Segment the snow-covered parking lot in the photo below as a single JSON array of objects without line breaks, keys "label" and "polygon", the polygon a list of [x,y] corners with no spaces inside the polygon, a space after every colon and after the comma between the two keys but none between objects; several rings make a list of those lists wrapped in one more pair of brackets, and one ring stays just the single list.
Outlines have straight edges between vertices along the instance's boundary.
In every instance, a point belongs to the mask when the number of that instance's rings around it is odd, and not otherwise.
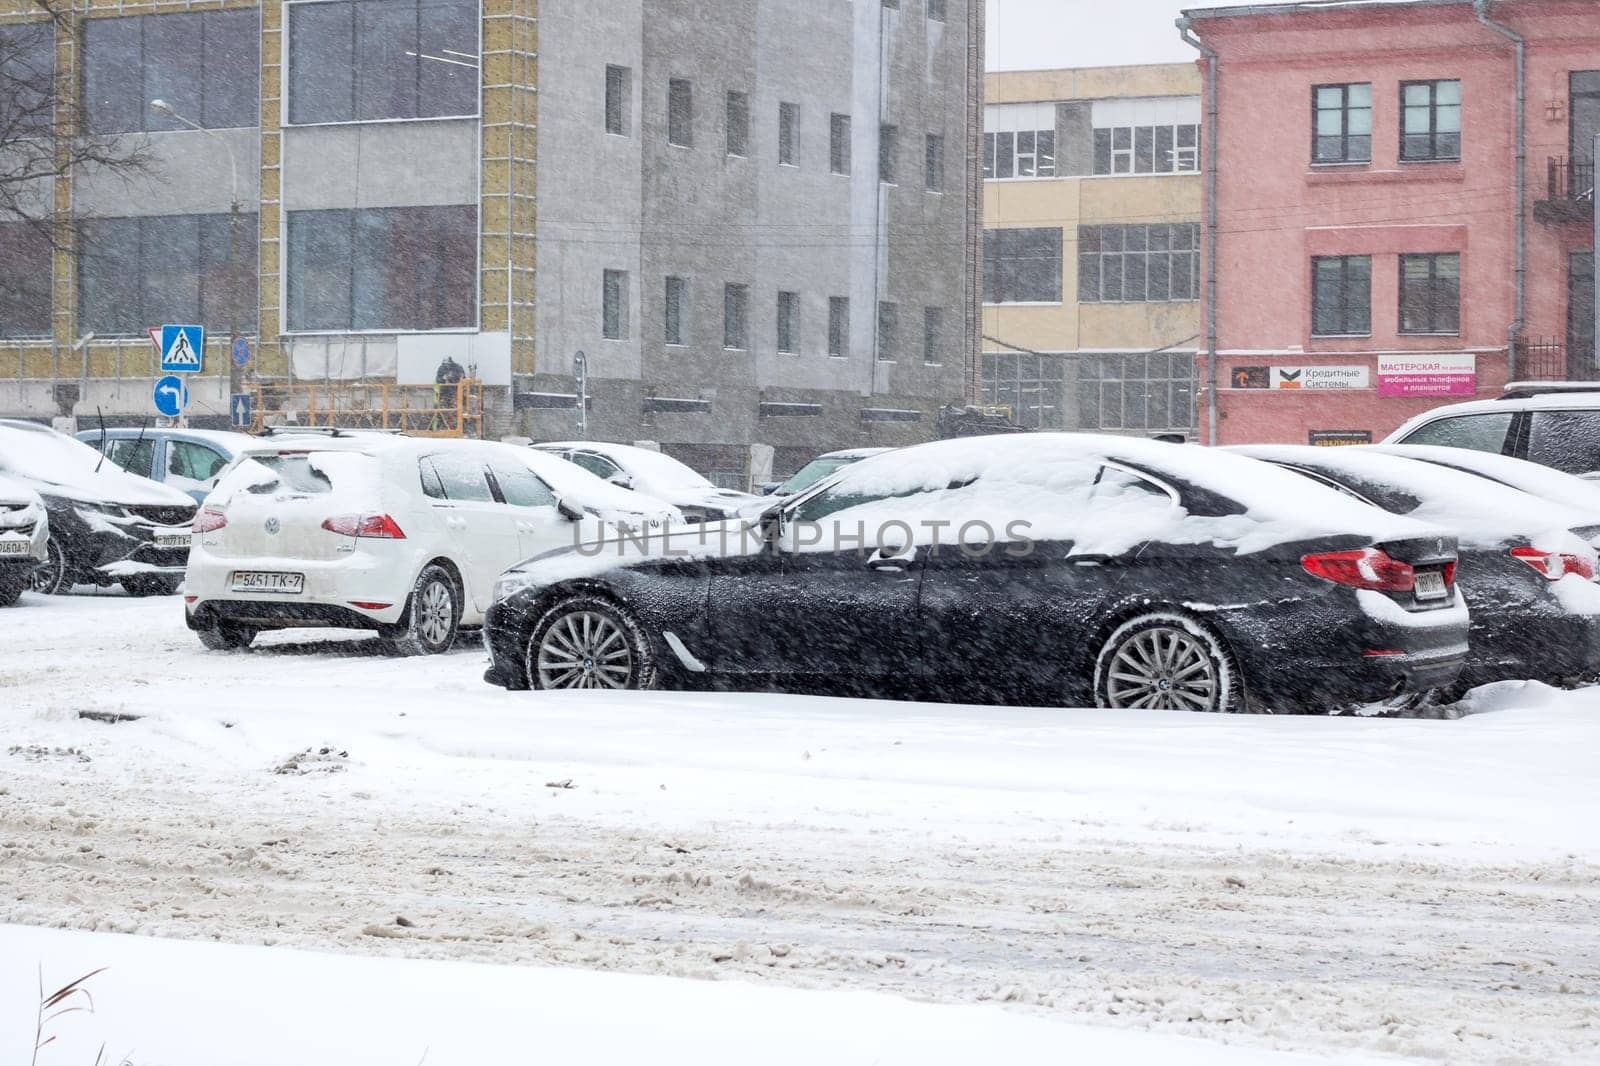
[{"label": "snow-covered parking lot", "polygon": [[[1600,1061],[1600,696],[1509,684],[1476,692],[1459,720],[1241,717],[906,704],[771,695],[508,693],[481,683],[485,655],[474,645],[436,659],[388,659],[360,635],[267,635],[247,654],[206,653],[184,628],[179,600],[28,596],[0,616],[0,922],[420,960],[571,967],[885,994],[943,1004],[979,1004],[986,1047],[1036,1047],[1039,1057],[1200,1062],[1204,1044],[1170,1043],[1172,1036],[1232,1045],[1240,1062],[1272,1049],[1467,1064]],[[130,982],[144,959],[160,974],[191,974],[212,963],[139,953],[120,940],[89,941],[0,926],[0,1062],[27,1061],[34,985],[41,961],[63,983],[107,956]],[[665,981],[650,1019],[685,995],[690,1026],[730,1009],[772,1018],[876,1016],[857,1005],[834,1016],[804,996],[764,1006],[706,999]],[[460,968],[410,968],[405,987],[475,987]],[[188,1059],[141,1033],[150,1062],[244,1061],[233,1056]],[[340,1025],[390,1031],[356,996]],[[579,984],[628,1019],[627,987]],[[1078,1025],[1140,1030],[1091,1047]],[[858,1061],[900,1061],[864,1040]],[[475,970],[479,985],[503,989],[515,979]],[[446,1010],[436,1048],[465,1023]],[[182,1031],[183,1003],[175,990],[169,1030]],[[565,984],[528,978],[529,997]]]}]

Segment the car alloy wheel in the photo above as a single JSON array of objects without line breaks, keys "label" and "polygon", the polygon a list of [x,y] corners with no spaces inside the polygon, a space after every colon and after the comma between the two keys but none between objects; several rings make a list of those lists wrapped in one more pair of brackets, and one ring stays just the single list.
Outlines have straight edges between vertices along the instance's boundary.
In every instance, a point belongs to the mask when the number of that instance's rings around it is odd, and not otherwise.
[{"label": "car alloy wheel", "polygon": [[566,614],[548,628],[538,646],[536,667],[541,688],[629,688],[633,675],[633,657],[627,638],[620,625],[610,617],[595,611],[584,610]]},{"label": "car alloy wheel", "polygon": [[1117,709],[1147,709],[1204,712],[1226,712],[1238,709],[1244,704],[1233,659],[1211,630],[1179,614],[1153,613],[1134,618],[1117,629],[1102,648],[1095,670],[1095,693],[1099,706]]},{"label": "car alloy wheel", "polygon": [[448,641],[454,627],[454,614],[453,591],[443,579],[436,578],[425,585],[417,603],[419,634],[431,645],[442,645]]},{"label": "car alloy wheel", "polygon": [[61,594],[70,591],[70,584],[67,580],[67,562],[64,554],[54,539],[46,541],[47,561],[39,564],[32,572],[31,587],[34,592],[50,595]]}]

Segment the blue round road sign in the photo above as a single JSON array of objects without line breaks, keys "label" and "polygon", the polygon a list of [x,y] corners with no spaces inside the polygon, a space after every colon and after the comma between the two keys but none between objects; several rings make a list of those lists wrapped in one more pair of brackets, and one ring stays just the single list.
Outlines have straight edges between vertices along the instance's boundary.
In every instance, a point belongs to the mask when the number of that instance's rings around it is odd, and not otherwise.
[{"label": "blue round road sign", "polygon": [[235,367],[244,368],[249,362],[251,354],[249,339],[243,336],[234,338],[231,347],[231,357]]},{"label": "blue round road sign", "polygon": [[182,378],[176,375],[169,375],[159,379],[154,386],[153,395],[154,404],[159,414],[168,417],[176,417],[187,407],[189,400],[188,389]]}]

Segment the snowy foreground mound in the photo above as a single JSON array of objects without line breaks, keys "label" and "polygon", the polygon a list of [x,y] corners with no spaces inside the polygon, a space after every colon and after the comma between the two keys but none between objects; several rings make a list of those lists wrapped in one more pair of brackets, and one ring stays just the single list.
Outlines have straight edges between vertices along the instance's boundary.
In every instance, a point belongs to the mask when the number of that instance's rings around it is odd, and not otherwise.
[{"label": "snowy foreground mound", "polygon": [[[517,1062],[529,1048],[557,1061],[658,1062],[1280,1062],[1280,1051],[1495,1064],[1600,1061],[1600,696],[1510,683],[1475,693],[1458,720],[1318,719],[972,707],[754,695],[506,693],[481,683],[484,655],[475,646],[432,660],[391,660],[349,634],[269,636],[250,654],[206,654],[184,629],[176,600],[26,597],[0,617],[0,917],[0,1001],[0,1063],[26,1062],[41,963],[54,986],[106,965],[92,985],[99,1013],[62,1032],[147,1066],[216,1063]],[[51,1047],[41,1066],[93,1062]]]}]

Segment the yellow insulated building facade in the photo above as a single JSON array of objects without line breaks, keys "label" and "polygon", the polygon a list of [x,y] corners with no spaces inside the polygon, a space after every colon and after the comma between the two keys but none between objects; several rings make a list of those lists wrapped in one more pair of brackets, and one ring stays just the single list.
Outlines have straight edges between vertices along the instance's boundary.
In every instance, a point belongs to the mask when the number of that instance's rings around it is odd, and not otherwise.
[{"label": "yellow insulated building facade", "polygon": [[1177,64],[996,73],[987,75],[983,152],[985,248],[981,396],[985,403],[1010,408],[1016,421],[1035,428],[1156,434],[1192,432],[1195,404],[1195,357],[1201,334],[1200,276],[1202,203],[1200,78],[1193,64]]}]

